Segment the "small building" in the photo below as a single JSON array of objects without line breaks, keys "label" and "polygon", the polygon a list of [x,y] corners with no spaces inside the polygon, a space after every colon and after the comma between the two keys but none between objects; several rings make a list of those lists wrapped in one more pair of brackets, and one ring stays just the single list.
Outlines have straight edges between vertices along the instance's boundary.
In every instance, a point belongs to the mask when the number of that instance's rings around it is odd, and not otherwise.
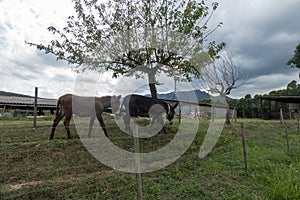
[{"label": "small building", "polygon": [[[262,106],[262,101],[266,100],[270,102],[272,101],[277,102],[286,103],[288,106],[288,113],[285,114],[285,116],[287,116],[290,118],[294,118],[299,116],[300,110],[300,95],[281,95],[279,96],[267,96],[261,97],[261,108]],[[279,115],[279,110],[278,113],[272,113],[272,115],[280,116]],[[271,114],[269,113],[262,113],[262,116],[266,116],[266,114]]]},{"label": "small building", "polygon": [[[3,112],[5,112],[8,110],[13,110],[14,117],[15,116],[19,114],[28,115],[33,115],[34,109],[34,97],[26,97],[6,96],[0,96],[0,107]],[[55,99],[38,98],[37,101],[37,109],[38,115],[43,115],[44,111],[46,110],[50,111],[51,114],[53,114],[56,108],[57,100]]]}]

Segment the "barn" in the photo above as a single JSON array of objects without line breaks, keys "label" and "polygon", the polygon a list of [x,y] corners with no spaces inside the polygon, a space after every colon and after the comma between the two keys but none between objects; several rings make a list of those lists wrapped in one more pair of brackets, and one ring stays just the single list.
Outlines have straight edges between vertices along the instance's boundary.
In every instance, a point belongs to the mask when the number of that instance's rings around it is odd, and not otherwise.
[{"label": "barn", "polygon": [[[265,101],[274,102],[287,103],[288,105],[288,114],[287,112],[288,117],[285,118],[293,118],[300,115],[300,95],[281,95],[279,96],[267,96],[261,97],[261,106],[262,108],[262,103],[265,99]],[[277,116],[274,118],[279,118],[279,112],[277,113],[262,113],[263,118],[272,118],[272,116],[270,116],[270,114],[275,115]]]},{"label": "barn", "polygon": [[[33,115],[34,109],[34,97],[28,97],[8,96],[0,96],[0,108],[2,113],[9,111],[15,116],[19,114],[28,115]],[[44,111],[50,111],[51,114],[53,114],[56,108],[57,99],[38,98],[37,99],[37,114],[39,115],[43,115]]]}]

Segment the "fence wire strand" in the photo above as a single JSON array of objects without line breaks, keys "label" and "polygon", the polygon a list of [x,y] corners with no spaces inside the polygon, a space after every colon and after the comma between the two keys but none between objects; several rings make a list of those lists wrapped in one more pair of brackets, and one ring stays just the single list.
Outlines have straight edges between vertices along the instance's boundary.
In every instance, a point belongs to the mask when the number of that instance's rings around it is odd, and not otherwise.
[{"label": "fence wire strand", "polygon": [[[114,170],[104,165],[89,154],[87,150],[80,140],[75,127],[72,123],[70,127],[73,139],[69,140],[65,140],[66,134],[65,127],[61,124],[56,127],[55,139],[50,142],[49,137],[52,127],[44,124],[40,125],[36,128],[32,128],[32,124],[27,123],[24,128],[13,123],[4,125],[0,123],[0,158],[1,156],[0,171],[0,199],[23,199],[23,197],[33,197],[39,194],[46,194],[53,198],[54,193],[58,191],[72,191],[71,187],[88,182],[98,183],[102,173],[112,173]],[[109,139],[117,144],[122,144],[124,150],[134,152],[132,136],[120,132],[118,135],[109,134]],[[172,140],[173,135],[158,134],[155,140],[157,146],[154,149],[162,146]],[[92,193],[84,194],[86,198],[96,198],[105,194],[106,190],[97,186]],[[298,128],[292,124],[287,123],[289,130],[295,135],[299,135]],[[146,148],[154,140],[149,139],[141,139],[141,148]],[[118,195],[119,199],[128,199],[128,195],[135,197],[134,191],[128,191],[128,193]],[[145,175],[149,182],[157,182],[161,179]],[[109,130],[118,129],[117,125],[108,125],[105,127]],[[97,132],[101,132],[101,127],[96,125],[93,129],[93,133]],[[82,126],[76,128],[81,128],[87,137],[88,127]],[[155,189],[155,185],[151,185],[147,184],[147,190],[151,191]],[[299,149],[299,144],[292,143],[291,149]],[[146,197],[150,199],[156,196],[148,193]],[[134,189],[134,178],[131,178],[132,184]],[[281,140],[284,134],[278,134]],[[154,150],[150,148],[149,151]]]},{"label": "fence wire strand", "polygon": [[[40,125],[36,128],[32,128],[29,124],[24,127],[20,127],[13,124],[8,124],[0,126],[0,135],[1,177],[1,199],[23,199],[23,197],[33,197],[38,194],[49,193],[76,185],[78,181],[87,181],[79,178],[86,175],[90,179],[89,174],[96,174],[102,171],[107,172],[113,170],[104,165],[89,154],[81,142],[77,133],[76,128],[82,129],[87,135],[88,131],[88,127],[82,126],[76,127],[72,125],[70,127],[73,139],[69,140],[65,140],[66,134],[65,128],[62,124],[56,127],[55,139],[50,141],[49,137],[52,127],[48,125]],[[124,143],[125,140],[127,144],[122,147],[126,150],[134,152],[132,136],[125,134],[113,135],[108,137],[115,143]],[[157,141],[158,145],[167,143],[173,138],[161,136]],[[58,184],[55,180],[60,178],[73,180],[73,183],[63,182]],[[94,197],[98,195],[102,195],[103,191],[99,190],[90,195],[90,197]],[[107,130],[117,129],[116,125],[106,125]],[[93,128],[93,132],[102,131],[99,125]],[[141,139],[141,145],[147,146],[147,139]],[[118,196],[125,199],[130,194],[118,195]],[[85,196],[89,198],[89,194]]]}]

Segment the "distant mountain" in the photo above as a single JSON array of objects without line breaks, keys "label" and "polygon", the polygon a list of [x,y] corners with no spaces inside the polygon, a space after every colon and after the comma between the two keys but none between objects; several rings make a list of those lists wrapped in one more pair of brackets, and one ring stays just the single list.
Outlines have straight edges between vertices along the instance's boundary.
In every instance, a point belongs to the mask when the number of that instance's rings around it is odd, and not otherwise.
[{"label": "distant mountain", "polygon": [[[158,98],[160,99],[173,100],[178,100],[178,98],[182,101],[191,101],[190,98],[194,95],[195,95],[198,101],[203,99],[207,99],[212,97],[207,93],[203,91],[199,90],[192,90],[190,91],[182,91],[176,92],[176,96],[174,92],[167,93],[163,94],[158,94]],[[151,97],[150,93],[145,96]]]},{"label": "distant mountain", "polygon": [[[191,101],[191,96],[194,95],[195,95],[198,101],[205,99],[210,99],[211,97],[211,95],[206,92],[199,90],[192,90],[190,91],[182,91],[176,92],[176,96],[173,92],[162,94],[158,94],[158,99],[174,100],[178,100],[177,97],[182,101],[187,101],[187,102]],[[228,97],[227,98],[228,101],[232,100],[232,98]],[[150,93],[145,96],[151,97]]]},{"label": "distant mountain", "polygon": [[20,94],[11,92],[0,91],[0,96],[8,96],[23,97],[32,97],[32,96]]}]

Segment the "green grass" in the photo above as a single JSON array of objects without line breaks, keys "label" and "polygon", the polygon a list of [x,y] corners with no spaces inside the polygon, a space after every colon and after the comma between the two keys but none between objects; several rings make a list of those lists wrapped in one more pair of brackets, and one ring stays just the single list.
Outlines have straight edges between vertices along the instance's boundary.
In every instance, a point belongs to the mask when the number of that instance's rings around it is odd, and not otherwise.
[{"label": "green grass", "polygon": [[[291,151],[287,151],[284,128],[279,121],[265,121],[258,119],[252,120],[246,119],[242,121],[245,127],[248,162],[248,175],[245,171],[244,166],[240,124],[235,124],[224,128],[221,136],[213,150],[203,159],[198,158],[198,154],[209,124],[209,120],[201,120],[196,137],[186,153],[175,162],[168,166],[158,171],[142,174],[143,194],[143,199],[294,199],[300,199],[300,135],[297,130],[297,121],[287,121]],[[85,148],[81,142],[74,126],[71,126],[72,140],[65,140],[66,134],[62,123],[58,126],[54,141],[48,141],[52,120],[39,120],[37,129],[32,128],[34,122],[24,119],[13,120],[0,120],[0,199],[136,199],[136,180],[134,174],[119,172],[104,165],[93,157]],[[147,139],[140,139],[141,152],[150,152],[160,148],[169,143],[176,133],[178,124],[168,127],[170,134],[159,134]],[[110,119],[106,121],[110,141],[127,151],[133,151],[133,141],[131,137],[121,132]],[[98,131],[95,126],[94,131]]]}]

